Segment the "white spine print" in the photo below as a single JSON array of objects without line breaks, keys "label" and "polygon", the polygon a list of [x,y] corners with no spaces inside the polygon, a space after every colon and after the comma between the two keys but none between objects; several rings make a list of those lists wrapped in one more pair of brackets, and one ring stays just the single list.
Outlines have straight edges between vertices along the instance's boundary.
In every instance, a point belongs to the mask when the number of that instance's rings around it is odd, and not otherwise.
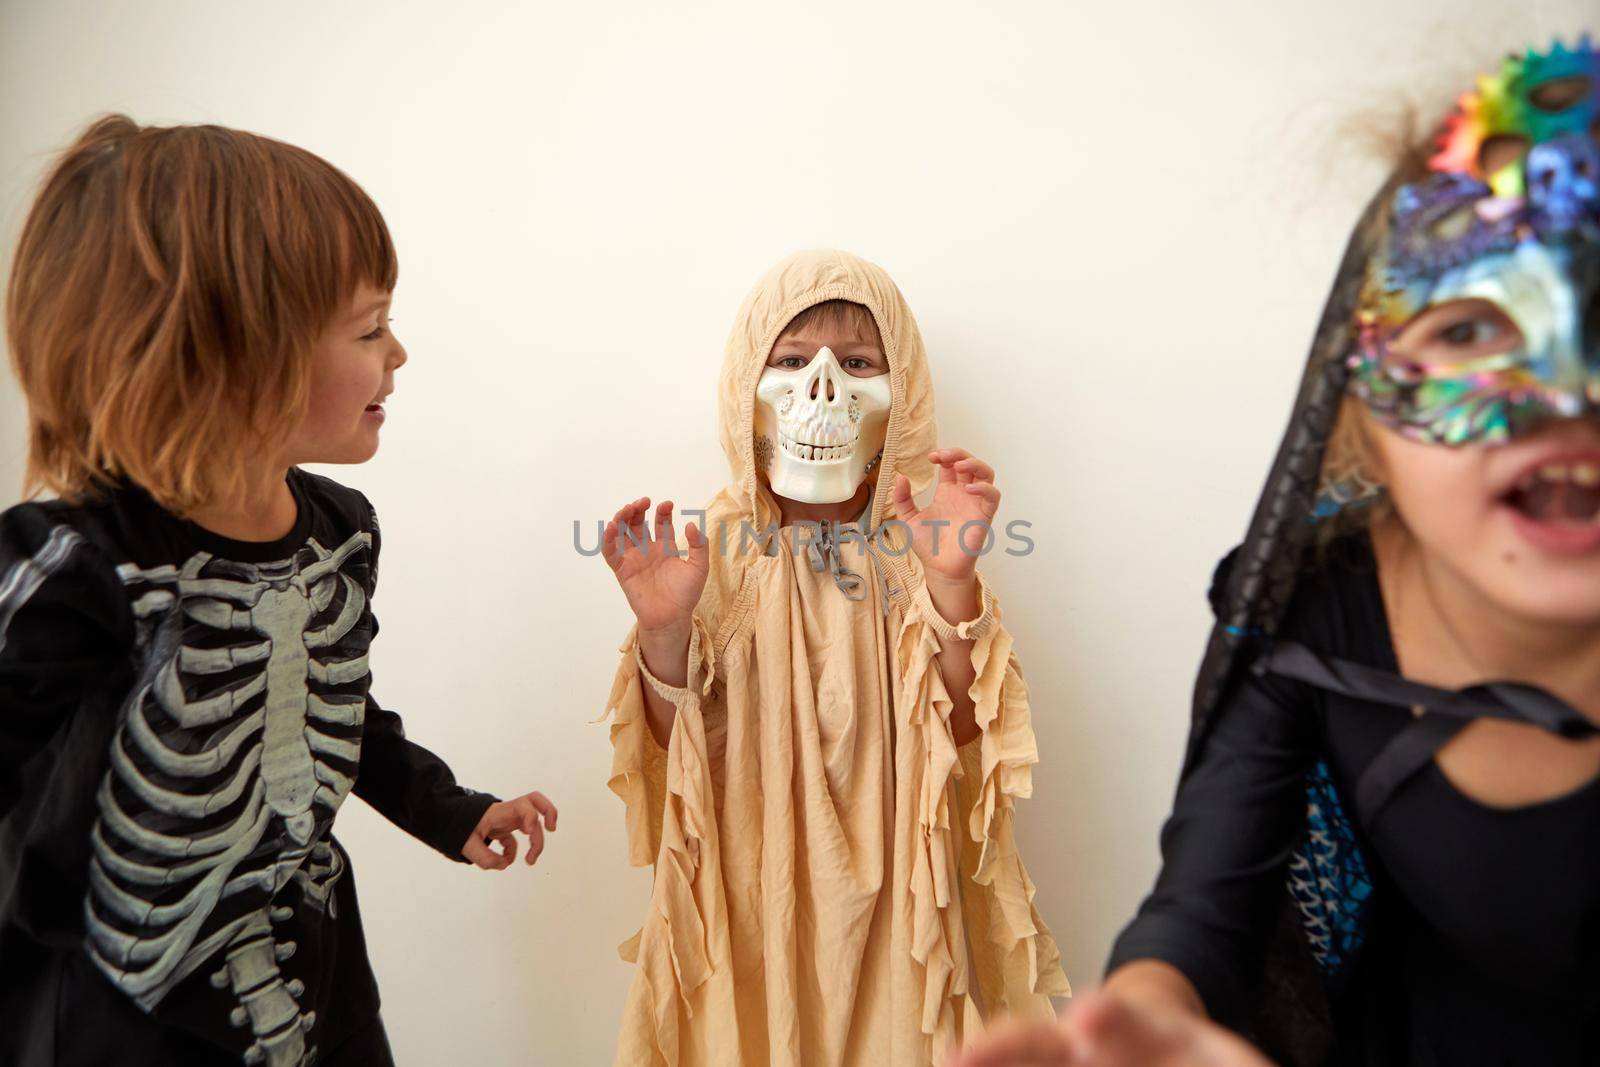
[{"label": "white spine print", "polygon": [[274,901],[292,881],[311,904],[330,909],[344,862],[323,835],[354,781],[368,674],[366,641],[349,638],[366,610],[366,593],[341,568],[359,552],[370,550],[371,535],[359,532],[331,553],[312,539],[295,558],[253,566],[198,553],[179,568],[119,568],[143,626],[144,668],[111,743],[111,767],[100,788],[86,916],[90,955],[109,979],[147,1010],[221,949],[224,964],[209,975],[213,987],[230,990],[237,1002],[230,1021],[254,1034],[246,1063],[298,1066],[315,1056],[305,1037],[316,1018],[300,1009],[301,982],[285,980],[277,965],[294,954],[295,942],[275,940],[272,927],[293,915]]}]

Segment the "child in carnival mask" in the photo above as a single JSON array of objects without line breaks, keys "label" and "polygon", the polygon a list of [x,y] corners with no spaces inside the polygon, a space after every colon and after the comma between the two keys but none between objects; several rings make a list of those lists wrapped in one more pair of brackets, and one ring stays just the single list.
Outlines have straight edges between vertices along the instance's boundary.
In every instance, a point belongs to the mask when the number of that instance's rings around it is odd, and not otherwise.
[{"label": "child in carnival mask", "polygon": [[[640,500],[621,508],[604,532],[604,552],[636,616],[609,701],[615,757],[611,786],[626,802],[631,862],[656,868],[650,911],[623,955],[638,965],[619,1040],[617,1064],[926,1065],[974,1031],[984,1011],[1043,1012],[1067,988],[1053,940],[1031,903],[1033,889],[1017,856],[1011,821],[1014,799],[1028,795],[1035,754],[1027,692],[994,598],[974,567],[1000,500],[989,466],[958,449],[936,449],[932,394],[921,339],[901,294],[881,269],[843,252],[797,254],[774,268],[745,301],[729,342],[721,380],[721,439],[735,479],[685,531],[687,551],[677,554],[672,504]],[[931,500],[919,509],[912,494],[938,478]]]},{"label": "child in carnival mask", "polygon": [[1218,617],[1199,680],[1188,760],[1163,842],[1164,868],[1153,892],[1115,946],[1105,987],[1059,1022],[997,1032],[956,1060],[963,1067],[1017,1064],[1262,1064],[1260,1053],[1226,1027],[1246,1032],[1280,1063],[1593,1063],[1600,1026],[1599,853],[1592,844],[1600,801],[1600,65],[1590,42],[1512,58],[1463,100],[1431,159],[1399,169],[1357,228],[1308,365],[1297,408],[1244,543],[1219,569],[1212,600]]}]

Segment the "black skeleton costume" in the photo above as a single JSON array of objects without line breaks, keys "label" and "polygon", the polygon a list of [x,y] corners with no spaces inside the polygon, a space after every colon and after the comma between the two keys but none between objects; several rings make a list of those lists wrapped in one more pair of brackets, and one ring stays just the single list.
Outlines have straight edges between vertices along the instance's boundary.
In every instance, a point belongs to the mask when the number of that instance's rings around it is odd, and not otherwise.
[{"label": "black skeleton costume", "polygon": [[380,539],[374,512],[361,493],[295,469],[288,478],[300,512],[294,530],[276,543],[236,543],[172,517],[136,487],[120,486],[96,504],[29,503],[0,514],[0,1063],[194,1062],[208,1054],[252,1064],[311,1064],[356,1033],[374,1030],[379,998],[366,954],[347,855],[329,831],[339,805],[353,791],[403,829],[454,860],[494,797],[459,787],[443,761],[406,738],[399,718],[371,698],[367,654],[378,628],[370,606]]}]

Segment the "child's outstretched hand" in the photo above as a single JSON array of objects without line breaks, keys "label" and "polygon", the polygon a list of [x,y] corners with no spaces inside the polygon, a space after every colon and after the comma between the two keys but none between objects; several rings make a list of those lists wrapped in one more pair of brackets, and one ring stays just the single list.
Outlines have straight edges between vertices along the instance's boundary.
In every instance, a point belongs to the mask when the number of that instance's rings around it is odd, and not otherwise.
[{"label": "child's outstretched hand", "polygon": [[[895,478],[893,498],[898,516],[912,528],[912,546],[926,572],[951,580],[964,580],[975,572],[977,558],[985,549],[1001,495],[994,483],[994,472],[990,466],[959,448],[935,450],[928,457],[940,469],[935,495],[926,508],[916,508],[908,478],[902,474]],[[966,523],[981,523],[964,529]]]},{"label": "child's outstretched hand", "polygon": [[602,554],[616,576],[643,632],[659,632],[687,624],[704,588],[709,572],[709,545],[703,533],[691,522],[686,528],[687,555],[678,555],[672,519],[673,502],[665,500],[656,508],[653,531],[645,524],[650,502],[648,496],[623,507],[605,527],[602,540]]},{"label": "child's outstretched hand", "polygon": [[945,1067],[1272,1067],[1269,1061],[1241,1037],[1207,1020],[1185,1012],[1156,1009],[1103,993],[1092,993],[1077,999],[1062,1019],[1051,1021],[1017,1021],[997,1027],[946,1061]]},{"label": "child's outstretched hand", "polygon": [[[487,870],[501,870],[510,866],[516,859],[518,848],[515,832],[520,829],[528,838],[526,864],[533,865],[544,849],[544,831],[556,831],[558,812],[554,805],[538,791],[511,800],[495,803],[488,808],[462,848],[462,854],[477,866]],[[497,852],[491,845],[496,841],[501,845]]]}]

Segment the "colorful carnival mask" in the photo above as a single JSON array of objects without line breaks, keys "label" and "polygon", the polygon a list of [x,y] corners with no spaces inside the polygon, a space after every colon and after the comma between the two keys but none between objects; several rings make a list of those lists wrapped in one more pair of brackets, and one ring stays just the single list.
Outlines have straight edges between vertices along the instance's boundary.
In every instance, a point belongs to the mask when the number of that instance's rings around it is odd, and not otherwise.
[{"label": "colorful carnival mask", "polygon": [[830,349],[823,346],[805,368],[766,367],[757,385],[756,437],[758,462],[766,471],[773,492],[785,498],[810,503],[836,503],[851,499],[883,449],[891,401],[890,376],[858,377],[846,373]]},{"label": "colorful carnival mask", "polygon": [[[1352,388],[1384,423],[1414,439],[1448,445],[1503,442],[1548,420],[1600,412],[1600,79],[1600,56],[1586,37],[1575,51],[1558,44],[1550,53],[1508,58],[1497,76],[1484,77],[1449,123],[1426,181],[1401,187],[1389,205],[1386,231],[1368,265],[1357,318],[1359,342],[1349,361]],[[1462,359],[1411,359],[1396,350],[1395,341],[1419,315],[1461,300],[1485,303],[1520,331],[1520,343]]]}]

